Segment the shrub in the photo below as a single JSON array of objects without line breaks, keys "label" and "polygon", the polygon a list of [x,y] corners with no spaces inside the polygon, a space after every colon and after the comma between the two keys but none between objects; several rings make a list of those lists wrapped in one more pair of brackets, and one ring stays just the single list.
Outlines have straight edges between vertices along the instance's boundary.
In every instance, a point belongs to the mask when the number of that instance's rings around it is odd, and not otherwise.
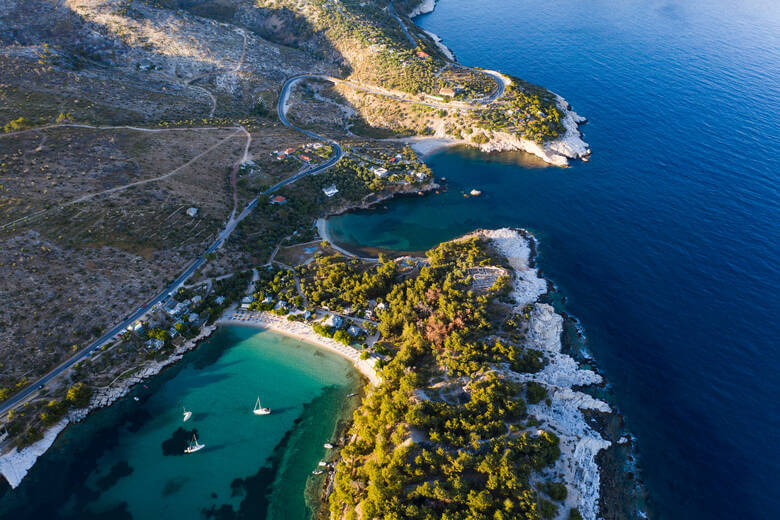
[{"label": "shrub", "polygon": [[539,504],[539,508],[541,517],[545,519],[551,519],[555,517],[557,512],[557,506],[551,502],[540,498]]},{"label": "shrub", "polygon": [[527,401],[531,404],[536,404],[542,400],[547,396],[547,392],[544,386],[536,382],[531,381],[527,383],[526,392]]},{"label": "shrub", "polygon": [[540,487],[552,500],[557,501],[562,501],[566,499],[568,494],[566,486],[560,482],[546,482]]},{"label": "shrub", "polygon": [[485,134],[481,133],[477,133],[471,137],[471,141],[476,144],[483,144],[488,143],[489,139]]},{"label": "shrub", "polygon": [[512,369],[518,372],[525,373],[535,373],[540,371],[545,366],[543,354],[539,350],[529,349],[524,352],[520,358],[512,361]]},{"label": "shrub", "polygon": [[70,404],[72,406],[78,408],[83,408],[88,405],[92,394],[92,390],[82,383],[75,383],[67,392],[66,399]]}]

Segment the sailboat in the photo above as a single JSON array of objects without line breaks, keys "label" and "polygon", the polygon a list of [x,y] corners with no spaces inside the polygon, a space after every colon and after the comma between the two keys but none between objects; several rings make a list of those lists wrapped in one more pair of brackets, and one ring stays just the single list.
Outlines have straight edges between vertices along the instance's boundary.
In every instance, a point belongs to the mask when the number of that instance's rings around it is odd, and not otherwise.
[{"label": "sailboat", "polygon": [[186,408],[183,408],[183,422],[185,422],[191,418],[192,414],[192,412],[191,411],[187,411]]},{"label": "sailboat", "polygon": [[260,399],[259,396],[258,396],[253,412],[256,415],[266,415],[271,413],[271,410],[269,408],[261,407]]},{"label": "sailboat", "polygon": [[196,435],[194,433],[192,441],[189,444],[185,449],[184,452],[188,454],[193,453],[200,450],[205,447],[205,444],[200,444],[197,439]]}]

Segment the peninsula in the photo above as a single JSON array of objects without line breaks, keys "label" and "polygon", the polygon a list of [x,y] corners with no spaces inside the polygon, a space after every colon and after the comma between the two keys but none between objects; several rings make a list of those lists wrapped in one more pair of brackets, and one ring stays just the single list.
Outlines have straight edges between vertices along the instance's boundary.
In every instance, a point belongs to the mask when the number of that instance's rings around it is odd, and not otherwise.
[{"label": "peninsula", "polygon": [[594,457],[611,444],[585,422],[583,410],[609,415],[609,405],[581,391],[602,381],[597,373],[582,368],[561,348],[562,316],[540,298],[549,288],[533,267],[534,237],[520,229],[482,230],[435,248],[419,258],[359,259],[327,242],[315,226],[317,219],[401,195],[418,196],[440,188],[423,158],[435,146],[465,144],[489,152],[523,149],[558,167],[591,154],[577,126],[584,122],[562,97],[510,75],[461,65],[439,39],[415,26],[410,17],[433,9],[433,1],[281,0],[186,1],[86,0],[64,2],[7,0],[0,16],[0,95],[2,99],[0,146],[3,202],[0,206],[0,293],[9,304],[1,309],[0,472],[14,488],[67,425],[127,394],[130,388],[178,360],[223,322],[246,322],[296,336],[348,357],[372,384],[337,452],[335,470],[322,476],[323,515],[335,518],[596,518],[599,513],[599,468]]}]

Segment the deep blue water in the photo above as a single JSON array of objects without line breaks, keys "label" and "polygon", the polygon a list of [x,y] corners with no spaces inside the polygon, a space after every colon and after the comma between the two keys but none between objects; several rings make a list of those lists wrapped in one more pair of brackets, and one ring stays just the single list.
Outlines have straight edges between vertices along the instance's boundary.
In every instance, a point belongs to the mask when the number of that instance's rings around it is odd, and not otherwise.
[{"label": "deep blue water", "polygon": [[[451,179],[449,194],[390,202],[386,211],[348,215],[332,220],[330,230],[340,242],[418,251],[477,227],[522,226],[533,230],[541,240],[541,267],[569,298],[567,308],[584,322],[590,349],[613,387],[617,403],[639,443],[643,472],[658,517],[689,519],[780,518],[780,336],[778,294],[780,287],[780,218],[778,188],[780,133],[780,2],[668,1],[482,0],[441,0],[434,13],[416,19],[425,28],[440,35],[463,63],[506,71],[559,92],[591,122],[582,129],[594,153],[591,161],[568,169],[523,167],[514,159],[451,150],[428,159],[436,175]],[[485,197],[463,199],[460,189],[484,189]]]}]

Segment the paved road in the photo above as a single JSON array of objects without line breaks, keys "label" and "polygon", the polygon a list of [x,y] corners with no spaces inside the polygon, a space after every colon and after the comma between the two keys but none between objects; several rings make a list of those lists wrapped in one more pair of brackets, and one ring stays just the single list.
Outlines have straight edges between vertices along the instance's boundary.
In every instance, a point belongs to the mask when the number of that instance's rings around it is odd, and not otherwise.
[{"label": "paved road", "polygon": [[[452,63],[462,68],[489,75],[494,79],[497,85],[496,93],[485,99],[484,104],[490,104],[503,94],[505,89],[504,81],[500,74],[496,72],[465,66],[453,61]],[[404,33],[414,49],[419,45],[409,31],[406,25],[394,10],[393,3],[391,0],[388,5],[389,12],[396,20],[400,25]]]},{"label": "paved road", "polygon": [[397,20],[401,27],[407,38],[410,42],[413,48],[417,47],[417,42],[408,30],[405,23],[401,19],[396,13],[393,6],[392,0],[388,5],[388,9],[390,14]]},{"label": "paved road", "polygon": [[[87,357],[106,344],[113,338],[168,298],[194,273],[206,262],[206,255],[219,249],[235,229],[239,223],[251,213],[258,204],[258,198],[254,198],[235,219],[231,218],[212,244],[173,281],[161,292],[133,313],[126,319],[112,328],[88,346],[0,405],[0,416],[27,400],[41,388],[70,368]],[[304,129],[295,126],[287,120],[284,105],[289,97],[291,86],[297,81],[306,76],[297,76],[286,81],[281,92],[277,109],[281,121],[284,125],[299,131],[315,139],[325,141],[330,145],[335,153],[326,163],[304,170],[295,175],[276,184],[262,194],[268,195],[308,175],[314,175],[335,165],[343,156],[342,148],[336,142]]]},{"label": "paved road", "polygon": [[[177,278],[161,292],[123,321],[112,328],[88,346],[24,389],[0,405],[0,414],[3,414],[29,399],[37,391],[62,373],[89,356],[169,297],[195,272],[206,262],[205,255],[217,251],[232,233],[240,222],[250,214],[258,204],[258,199],[254,198],[236,218],[231,218],[212,244]],[[325,163],[302,171],[295,175],[276,184],[262,194],[267,195],[308,175],[314,175],[335,165],[343,156],[343,150],[337,142],[292,124],[286,117],[286,105],[293,85],[298,81],[305,78],[320,78],[343,83],[358,88],[403,101],[429,105],[446,107],[445,105],[432,103],[422,103],[398,97],[365,87],[327,76],[314,74],[302,74],[288,79],[283,85],[277,106],[277,111],[280,121],[286,126],[294,129],[314,139],[327,142],[335,152],[334,156]],[[478,69],[473,69],[490,75],[495,78],[499,88],[497,92],[488,103],[494,100],[504,92],[504,84],[499,74]],[[405,26],[392,10],[391,4],[391,12],[398,19],[408,36]],[[146,131],[156,131],[145,129],[138,129]]]}]

